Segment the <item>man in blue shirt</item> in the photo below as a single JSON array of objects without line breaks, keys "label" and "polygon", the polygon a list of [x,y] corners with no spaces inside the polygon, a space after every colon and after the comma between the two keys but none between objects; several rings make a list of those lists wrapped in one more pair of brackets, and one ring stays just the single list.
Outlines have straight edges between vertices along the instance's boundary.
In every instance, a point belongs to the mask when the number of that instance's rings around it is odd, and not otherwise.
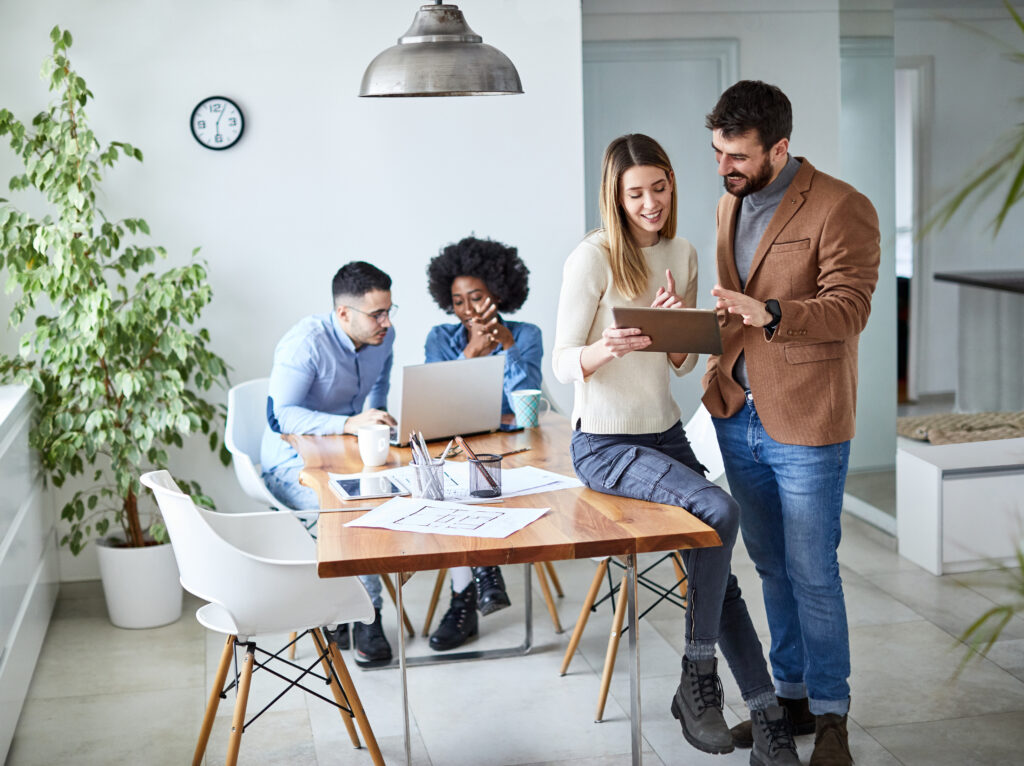
[{"label": "man in blue shirt", "polygon": [[[261,446],[262,477],[270,490],[283,504],[295,509],[318,509],[319,501],[313,490],[298,483],[303,461],[293,447],[280,437],[282,433],[313,434],[355,434],[360,426],[375,423],[396,424],[386,410],[395,335],[390,319],[396,307],[391,300],[391,277],[369,263],[357,261],[345,265],[335,274],[332,285],[334,312],[306,317],[289,330],[276,346],[270,379],[267,410],[268,424]],[[372,599],[376,614],[373,624],[354,623],[353,634],[357,664],[365,665],[389,662],[393,654],[381,627],[381,580],[376,575],[359,577]],[[347,649],[347,625],[335,632],[336,641]]]}]

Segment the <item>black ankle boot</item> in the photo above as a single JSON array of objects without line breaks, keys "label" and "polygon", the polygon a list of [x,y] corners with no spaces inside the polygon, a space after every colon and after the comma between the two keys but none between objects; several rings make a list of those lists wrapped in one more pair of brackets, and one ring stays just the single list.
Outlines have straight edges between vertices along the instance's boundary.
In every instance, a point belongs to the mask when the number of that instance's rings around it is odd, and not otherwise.
[{"label": "black ankle boot", "polygon": [[502,574],[499,566],[491,567],[473,567],[472,570],[476,587],[478,607],[482,615],[486,615],[510,606],[510,600],[507,594]]},{"label": "black ankle boot", "polygon": [[456,648],[478,634],[478,618],[476,612],[477,607],[476,584],[471,582],[459,593],[452,591],[450,607],[443,617],[436,631],[430,636],[429,644],[432,649],[439,651],[444,651]]}]

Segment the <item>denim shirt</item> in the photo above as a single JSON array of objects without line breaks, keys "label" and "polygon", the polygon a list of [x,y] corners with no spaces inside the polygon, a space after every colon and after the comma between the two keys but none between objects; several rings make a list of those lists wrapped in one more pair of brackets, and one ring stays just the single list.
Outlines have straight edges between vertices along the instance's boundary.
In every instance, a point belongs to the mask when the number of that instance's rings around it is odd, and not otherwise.
[{"label": "denim shirt", "polygon": [[[490,355],[505,354],[502,412],[507,415],[513,412],[509,398],[509,392],[520,389],[540,389],[542,380],[541,363],[543,352],[541,329],[533,324],[499,319],[510,331],[515,342],[506,352],[499,343]],[[468,342],[466,330],[462,323],[435,325],[430,331],[425,342],[425,359],[426,363],[464,359],[464,350]]]},{"label": "denim shirt", "polygon": [[279,434],[286,433],[311,434],[341,434],[349,416],[361,412],[368,399],[369,407],[385,409],[393,359],[394,329],[390,327],[381,345],[364,345],[357,352],[353,342],[342,329],[335,312],[305,317],[287,332],[276,347],[269,385],[268,422],[261,445],[261,465],[264,472],[277,472],[301,468],[302,462],[298,454]]}]

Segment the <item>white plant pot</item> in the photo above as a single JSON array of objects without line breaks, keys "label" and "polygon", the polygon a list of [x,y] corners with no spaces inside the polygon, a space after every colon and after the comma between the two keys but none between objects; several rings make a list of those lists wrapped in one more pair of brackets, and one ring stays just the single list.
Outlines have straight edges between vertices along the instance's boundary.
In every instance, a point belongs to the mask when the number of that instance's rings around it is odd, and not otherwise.
[{"label": "white plant pot", "polygon": [[134,629],[151,628],[176,622],[182,614],[183,592],[179,580],[179,574],[171,544],[153,545],[140,548],[116,547],[124,541],[114,538],[97,540],[97,550],[102,583],[110,620],[117,627]]}]

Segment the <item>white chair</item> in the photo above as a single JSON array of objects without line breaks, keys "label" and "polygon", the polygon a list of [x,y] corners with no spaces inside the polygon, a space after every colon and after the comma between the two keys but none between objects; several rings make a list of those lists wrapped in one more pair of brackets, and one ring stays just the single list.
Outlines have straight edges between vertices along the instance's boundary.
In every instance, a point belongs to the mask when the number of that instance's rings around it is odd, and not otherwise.
[{"label": "white chair", "polygon": [[[232,462],[238,482],[245,494],[266,506],[285,511],[301,520],[311,534],[318,520],[318,511],[303,512],[284,505],[270,492],[263,480],[259,461],[262,438],[267,424],[267,404],[270,378],[260,378],[247,381],[231,388],[228,393],[228,408],[225,429],[225,446],[232,455]],[[392,600],[396,599],[395,587],[388,576],[382,576],[382,581]],[[410,637],[414,636],[414,629],[407,615],[403,614],[403,621]],[[294,658],[294,643],[290,654]]]},{"label": "white chair", "polygon": [[[374,764],[382,766],[384,761],[342,655],[323,633],[321,628],[355,620],[370,623],[375,613],[364,587],[354,578],[318,578],[314,541],[294,516],[275,512],[229,514],[212,512],[199,507],[179,489],[167,471],[155,471],[142,475],[140,482],[154,492],[170,537],[183,588],[209,603],[197,610],[196,618],[204,627],[227,636],[194,754],[193,766],[201,765],[221,695],[236,687],[236,699],[226,762],[229,766],[237,762],[242,733],[251,722],[244,719],[253,670],[266,668],[268,673],[284,679],[290,687],[297,686],[330,702],[316,690],[303,685],[303,677],[328,684],[355,748],[361,745],[351,718],[355,719]],[[258,648],[255,636],[297,630],[311,634],[318,657],[306,668]],[[228,687],[224,686],[236,646],[246,650],[241,670]],[[299,680],[290,680],[269,667],[272,661],[284,662],[301,672]],[[319,662],[323,675],[315,670]]]},{"label": "white chair", "polygon": [[269,378],[259,378],[242,383],[231,388],[228,393],[228,407],[225,432],[225,446],[232,455],[232,462],[237,480],[246,495],[269,507],[292,511],[281,503],[267,488],[261,476],[260,461],[261,442],[267,425],[267,405]]}]

